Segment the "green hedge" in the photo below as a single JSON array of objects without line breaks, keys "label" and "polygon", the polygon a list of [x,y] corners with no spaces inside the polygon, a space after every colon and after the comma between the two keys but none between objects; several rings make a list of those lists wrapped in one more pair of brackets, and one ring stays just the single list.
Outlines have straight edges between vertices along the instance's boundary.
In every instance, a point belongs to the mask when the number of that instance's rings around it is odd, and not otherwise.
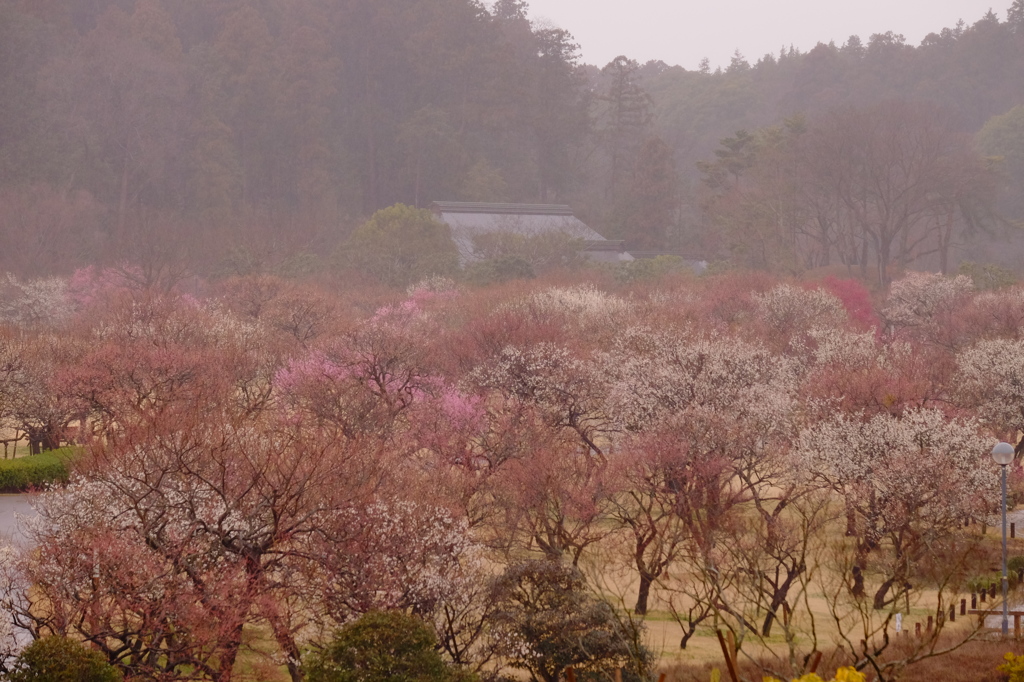
[{"label": "green hedge", "polygon": [[70,471],[69,463],[76,456],[76,448],[63,448],[59,450],[50,451],[9,460],[0,460],[0,493],[20,493],[58,483],[65,483],[69,479]]}]

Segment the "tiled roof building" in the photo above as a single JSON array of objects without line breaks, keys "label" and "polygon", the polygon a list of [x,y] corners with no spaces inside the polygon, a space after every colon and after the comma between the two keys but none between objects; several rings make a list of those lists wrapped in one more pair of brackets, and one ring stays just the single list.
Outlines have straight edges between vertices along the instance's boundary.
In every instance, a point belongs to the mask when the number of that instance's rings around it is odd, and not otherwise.
[{"label": "tiled roof building", "polygon": [[558,232],[583,242],[583,251],[590,259],[605,262],[619,262],[633,260],[625,251],[624,242],[606,239],[575,217],[571,207],[564,205],[451,202],[439,202],[432,204],[433,213],[449,226],[463,263],[477,260],[473,238],[492,233],[505,232],[530,237]]}]

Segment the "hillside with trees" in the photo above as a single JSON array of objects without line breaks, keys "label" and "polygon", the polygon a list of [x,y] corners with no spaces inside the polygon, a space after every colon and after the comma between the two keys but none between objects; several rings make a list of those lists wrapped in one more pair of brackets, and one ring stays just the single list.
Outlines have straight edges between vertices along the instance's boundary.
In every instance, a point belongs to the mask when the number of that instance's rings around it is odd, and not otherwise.
[{"label": "hillside with trees", "polygon": [[[659,249],[787,272],[839,261],[857,265],[889,259],[897,269],[927,249],[887,245],[889,235],[869,247],[874,255],[850,260],[862,243],[849,243],[752,255],[762,234],[735,239],[736,218],[717,211],[730,189],[704,181],[698,162],[713,163],[721,140],[758,139],[738,154],[761,156],[750,174],[768,173],[765,164],[809,164],[791,152],[773,130],[799,118],[812,130],[836,125],[844,117],[871,117],[898,102],[953,146],[939,154],[958,154],[979,171],[968,178],[945,178],[941,191],[946,204],[969,194],[971,216],[953,210],[955,225],[930,243],[928,268],[953,267],[961,257],[984,258],[975,245],[1024,217],[1020,202],[1021,117],[1015,108],[1024,105],[1024,5],[1015,0],[1004,18],[991,12],[973,23],[937,30],[916,47],[891,32],[849,40],[841,46],[820,44],[805,54],[789,48],[751,63],[738,53],[725,70],[636,63],[624,55],[603,66],[584,65],[569,31],[531,24],[528,5],[520,0],[417,0],[390,5],[368,0],[297,0],[174,2],[166,0],[2,0],[0,9],[0,266],[14,273],[69,272],[84,265],[130,262],[155,271],[208,276],[266,271],[297,273],[338,266],[324,257],[375,211],[397,203],[423,208],[436,199],[571,203],[582,218],[609,238],[625,238],[636,248]],[[948,205],[926,209],[949,218]]]}]

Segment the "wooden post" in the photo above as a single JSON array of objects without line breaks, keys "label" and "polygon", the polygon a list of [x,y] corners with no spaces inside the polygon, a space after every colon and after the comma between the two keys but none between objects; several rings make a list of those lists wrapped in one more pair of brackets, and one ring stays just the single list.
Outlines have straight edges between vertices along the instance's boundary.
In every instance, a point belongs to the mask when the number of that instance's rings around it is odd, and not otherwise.
[{"label": "wooden post", "polygon": [[807,672],[812,674],[816,672],[822,658],[822,651],[815,651],[813,654],[810,665]]},{"label": "wooden post", "polygon": [[960,602],[960,614],[961,616],[966,615],[966,599],[961,599]]},{"label": "wooden post", "polygon": [[614,672],[614,682],[622,682],[622,669],[620,668],[616,668]]},{"label": "wooden post", "polygon": [[997,589],[994,583],[990,588],[990,592],[989,595],[991,599],[995,600],[996,596]]},{"label": "wooden post", "polygon": [[919,622],[915,622],[915,636],[920,637],[921,635],[921,623]]},{"label": "wooden post", "polygon": [[934,624],[934,618],[930,614],[927,618],[926,632],[930,634],[933,630]]},{"label": "wooden post", "polygon": [[980,602],[984,604],[986,602],[987,594],[987,590],[982,589],[980,593]]},{"label": "wooden post", "polygon": [[974,610],[977,608],[977,594],[972,592],[971,597],[971,609]]},{"label": "wooden post", "polygon": [[955,622],[956,616],[956,609],[955,604],[950,606],[949,613],[949,622]]},{"label": "wooden post", "polygon": [[576,676],[573,668],[571,666],[566,669],[566,678],[567,682],[576,682]]},{"label": "wooden post", "polygon": [[1018,614],[1014,614],[1014,635],[1015,639],[1020,639],[1020,622],[1021,616]]},{"label": "wooden post", "polygon": [[[739,682],[738,673],[732,651],[726,639],[721,630],[716,630],[717,635],[725,658],[728,672],[732,681],[733,682]],[[732,634],[730,630],[730,635]]]},{"label": "wooden post", "polygon": [[1012,539],[1016,538],[1015,537],[1015,523],[1011,521],[1010,526],[1010,533],[1009,537]]}]

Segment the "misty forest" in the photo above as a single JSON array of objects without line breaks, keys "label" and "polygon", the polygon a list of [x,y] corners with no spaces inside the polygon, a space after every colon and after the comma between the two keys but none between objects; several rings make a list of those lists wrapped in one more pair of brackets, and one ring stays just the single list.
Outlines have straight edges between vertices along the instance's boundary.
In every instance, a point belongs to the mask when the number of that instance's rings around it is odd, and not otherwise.
[{"label": "misty forest", "polygon": [[[929,34],[918,46],[891,32],[709,64],[694,69],[619,56],[607,64],[585,64],[571,31],[533,20],[524,0],[0,0],[0,498],[0,679],[24,682],[183,680],[294,682],[459,681],[1024,682],[1024,541],[1016,538],[1024,486],[1024,0]],[[991,460],[997,441],[1010,443],[1009,464]],[[1012,632],[999,630],[1005,603]]]}]

